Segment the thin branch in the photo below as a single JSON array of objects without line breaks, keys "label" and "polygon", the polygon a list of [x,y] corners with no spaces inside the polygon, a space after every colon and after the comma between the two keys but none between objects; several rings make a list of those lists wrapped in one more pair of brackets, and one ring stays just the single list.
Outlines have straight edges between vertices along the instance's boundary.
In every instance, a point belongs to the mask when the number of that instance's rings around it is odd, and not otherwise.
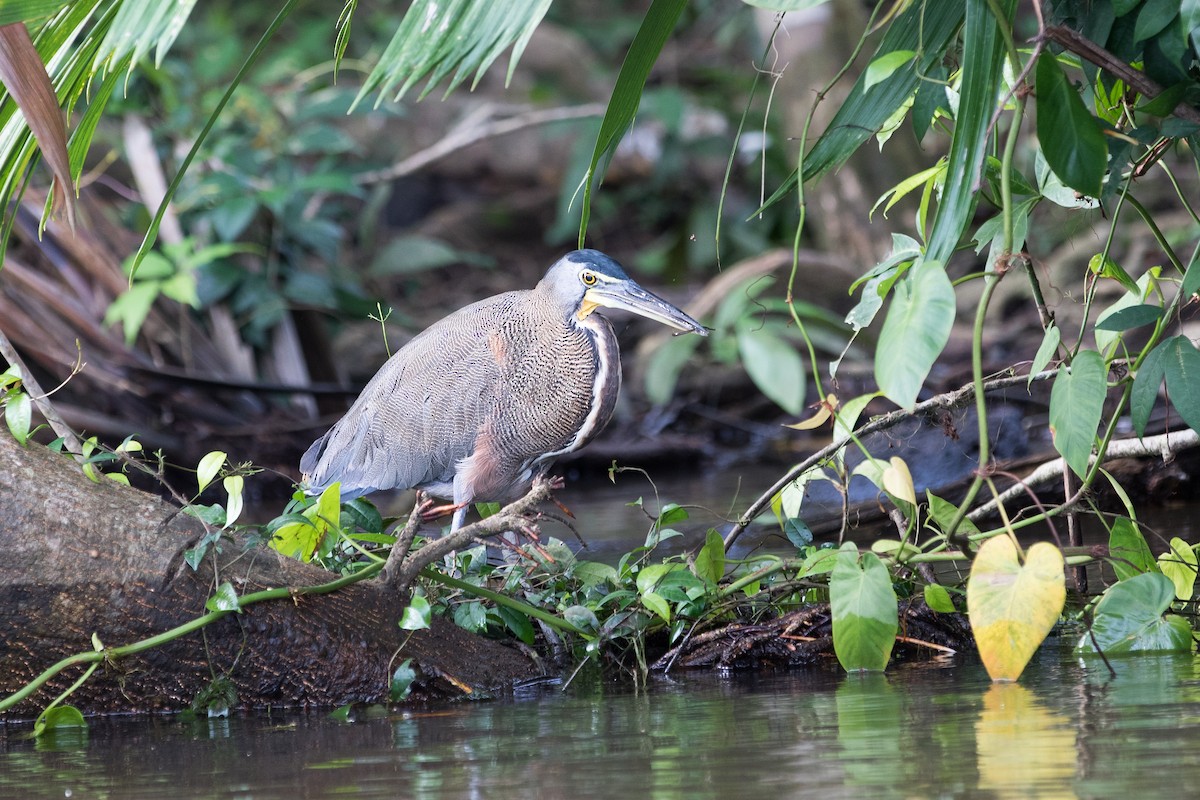
[{"label": "thin branch", "polygon": [[361,185],[369,185],[384,182],[414,173],[434,162],[485,139],[501,136],[527,128],[555,122],[602,116],[605,111],[605,104],[594,103],[568,107],[532,110],[501,119],[490,119],[496,111],[495,105],[485,104],[469,114],[435,145],[417,152],[397,163],[383,169],[362,173],[355,177],[355,182]]},{"label": "thin branch", "polygon": [[[1097,44],[1088,39],[1078,32],[1064,26],[1046,26],[1044,36],[1123,81],[1144,96],[1152,99],[1163,93],[1164,88],[1143,72],[1137,70]],[[1188,104],[1185,100],[1180,100],[1171,113],[1180,118],[1200,125],[1200,109]]]},{"label": "thin branch", "polygon": [[[1166,462],[1177,452],[1200,445],[1200,434],[1189,428],[1180,431],[1142,438],[1119,439],[1111,441],[1105,452],[1105,460],[1159,456]],[[1065,464],[1061,457],[1041,464],[1019,483],[1007,489],[995,498],[972,511],[968,516],[972,520],[983,518],[996,510],[998,503],[1005,503],[1027,492],[1031,487],[1048,482],[1064,474]],[[1092,463],[1097,458],[1092,455]]]},{"label": "thin branch", "polygon": [[[827,446],[792,468],[756,500],[739,518],[725,538],[726,550],[755,518],[769,507],[772,498],[803,473],[835,455],[838,451],[852,442],[874,432],[890,428],[906,420],[925,415],[932,411],[952,410],[972,402],[974,398],[974,384],[969,384],[957,390],[941,394],[917,404],[912,409],[900,409],[877,417],[858,428],[852,436]],[[1059,370],[1054,369],[1040,372],[1032,376],[1012,376],[986,381],[983,386],[985,392],[1015,386],[1031,380],[1040,381],[1052,379]]]},{"label": "thin branch", "polygon": [[389,556],[387,583],[404,593],[425,566],[441,559],[444,555],[466,546],[477,539],[491,536],[511,530],[528,528],[532,523],[531,514],[540,503],[550,499],[551,490],[562,485],[554,479],[542,476],[535,479],[529,492],[518,500],[506,506],[493,515],[426,544],[415,552],[406,556],[406,550],[399,553],[396,559],[403,559],[399,565],[393,563],[393,558]]},{"label": "thin branch", "polygon": [[63,420],[49,400],[47,395],[42,389],[3,331],[0,331],[0,353],[10,364],[19,367],[21,374],[21,380],[28,392],[30,399],[57,435],[63,439],[64,445],[68,450],[78,456],[82,456],[82,445],[77,435]]}]

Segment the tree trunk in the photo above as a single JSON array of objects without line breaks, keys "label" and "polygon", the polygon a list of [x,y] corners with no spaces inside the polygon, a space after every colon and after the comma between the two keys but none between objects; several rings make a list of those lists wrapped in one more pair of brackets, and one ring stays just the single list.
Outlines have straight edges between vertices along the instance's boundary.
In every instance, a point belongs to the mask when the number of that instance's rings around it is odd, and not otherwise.
[{"label": "tree trunk", "polygon": [[[219,582],[231,581],[239,595],[272,587],[302,587],[327,583],[338,576],[262,548],[244,549],[241,542],[224,541],[215,568],[211,556],[197,572],[185,565],[181,554],[205,533],[201,523],[158,498],[108,480],[93,484],[72,460],[34,444],[24,449],[6,435],[0,437],[0,650],[0,700],[11,695],[61,658],[92,650],[93,633],[107,647],[130,644],[206,614],[205,603]],[[416,697],[472,695],[503,688],[537,675],[534,663],[518,651],[436,619],[432,628],[412,635],[396,626],[405,604],[402,596],[371,579],[333,592],[258,603],[157,648],[103,664],[67,701],[87,713],[186,708],[214,676],[228,675],[236,689],[238,706],[338,706],[346,703],[387,701],[391,667],[410,656],[417,668]],[[34,714],[83,674],[77,666],[58,675],[8,714]]]}]

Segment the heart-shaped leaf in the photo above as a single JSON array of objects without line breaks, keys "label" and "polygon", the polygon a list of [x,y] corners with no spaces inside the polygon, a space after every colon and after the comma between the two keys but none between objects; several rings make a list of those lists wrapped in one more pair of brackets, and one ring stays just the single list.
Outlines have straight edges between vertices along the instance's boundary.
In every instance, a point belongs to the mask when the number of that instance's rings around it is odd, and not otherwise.
[{"label": "heart-shaped leaf", "polygon": [[1097,646],[1106,654],[1155,651],[1189,652],[1194,648],[1190,625],[1183,617],[1173,614],[1164,615],[1175,597],[1175,584],[1162,573],[1148,572],[1120,581],[1107,589],[1095,609],[1091,631],[1083,635],[1076,650],[1094,652]]},{"label": "heart-shaped leaf", "polygon": [[1156,562],[1137,524],[1126,517],[1117,517],[1110,531],[1109,546],[1109,560],[1119,581],[1144,573],[1159,571]]},{"label": "heart-shaped leaf", "polygon": [[967,585],[967,605],[970,622],[981,658],[993,681],[1015,681],[1060,616],[1066,596],[1063,555],[1055,546],[1044,542],[1034,544],[1026,553],[1024,566],[1019,563],[1016,545],[1009,536],[999,536],[985,542],[976,555]]},{"label": "heart-shaped leaf", "polygon": [[1192,597],[1198,570],[1198,561],[1196,553],[1186,541],[1176,536],[1170,540],[1170,551],[1161,554],[1158,559],[1159,569],[1175,584],[1176,599],[1184,602],[1189,601]]},{"label": "heart-shaped leaf", "polygon": [[878,557],[872,553],[863,553],[860,564],[856,544],[847,543],[838,551],[830,580],[830,600],[835,654],[846,671],[881,671],[886,668],[898,629],[898,608],[890,574]]}]

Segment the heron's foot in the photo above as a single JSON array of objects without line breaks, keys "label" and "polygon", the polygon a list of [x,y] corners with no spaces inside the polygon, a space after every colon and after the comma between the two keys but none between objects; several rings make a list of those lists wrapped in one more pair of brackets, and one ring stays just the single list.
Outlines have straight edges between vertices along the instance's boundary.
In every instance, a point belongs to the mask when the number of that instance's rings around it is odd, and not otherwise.
[{"label": "heron's foot", "polygon": [[454,504],[436,504],[432,499],[426,498],[420,506],[420,515],[423,522],[432,522],[442,517],[453,514],[470,505],[469,502]]}]

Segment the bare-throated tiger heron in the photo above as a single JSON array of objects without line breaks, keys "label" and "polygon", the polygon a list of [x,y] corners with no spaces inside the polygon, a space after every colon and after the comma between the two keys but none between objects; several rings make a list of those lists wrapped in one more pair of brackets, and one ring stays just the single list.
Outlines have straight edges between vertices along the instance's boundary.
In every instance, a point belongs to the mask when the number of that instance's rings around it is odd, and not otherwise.
[{"label": "bare-throated tiger heron", "polygon": [[462,308],[429,327],[391,357],[368,384],[346,415],[308,449],[300,462],[309,493],[316,493],[339,481],[343,499],[381,490],[414,488],[456,504],[452,530],[461,526],[470,502],[506,500],[514,497],[558,457],[581,448],[605,427],[613,413],[622,378],[617,340],[609,321],[594,311],[599,307],[625,309],[682,331],[708,335],[704,327],[679,309],[641,287],[611,258],[596,250],[578,250],[554,263],[534,289],[503,293]]}]

